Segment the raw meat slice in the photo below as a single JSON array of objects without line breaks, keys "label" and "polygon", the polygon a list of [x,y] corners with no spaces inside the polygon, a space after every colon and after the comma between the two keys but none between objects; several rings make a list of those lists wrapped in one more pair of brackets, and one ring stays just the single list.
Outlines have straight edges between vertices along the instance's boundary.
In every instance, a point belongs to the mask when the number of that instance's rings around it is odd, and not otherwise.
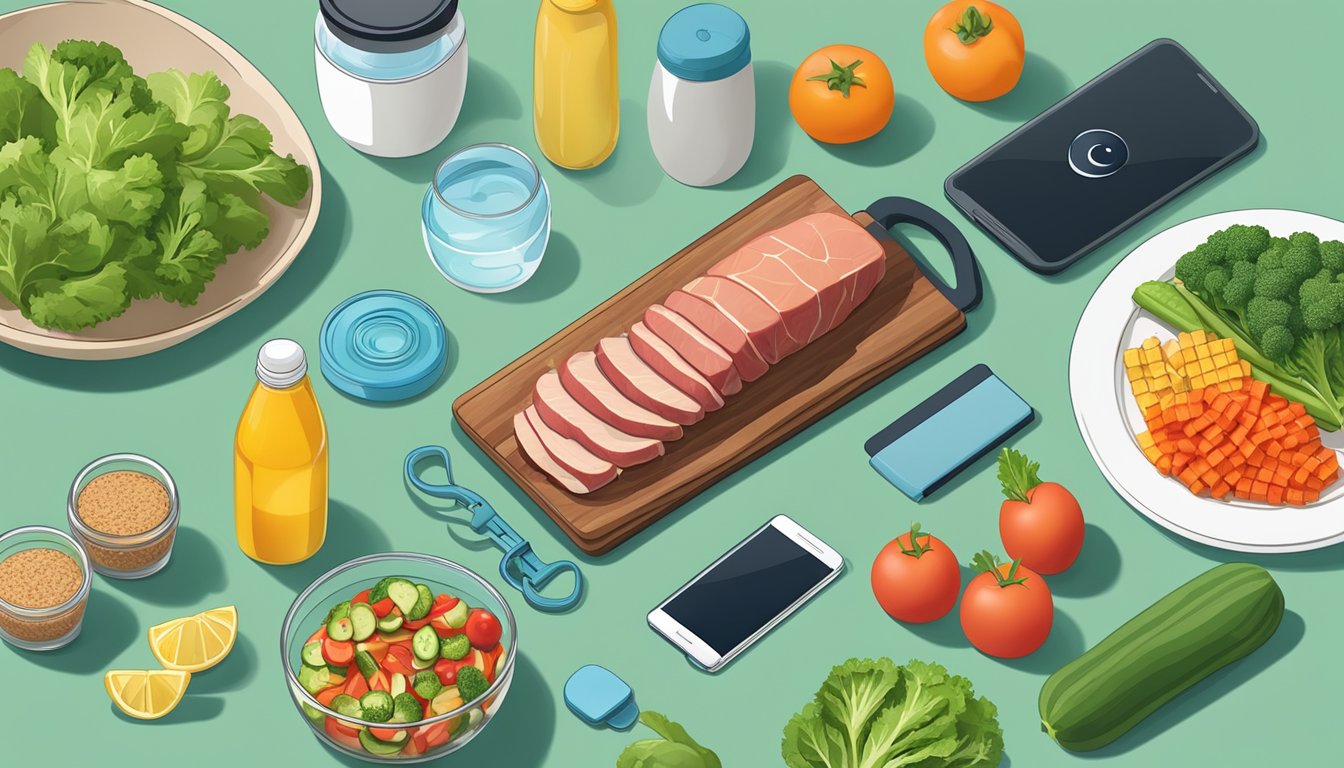
[{"label": "raw meat slice", "polygon": [[642,322],[637,322],[631,327],[628,338],[634,351],[648,366],[683,392],[693,398],[707,412],[717,410],[725,404],[723,398],[710,382],[663,340],[655,334]]},{"label": "raw meat slice", "polygon": [[726,277],[750,289],[778,311],[793,342],[804,346],[838,325],[871,293],[885,273],[885,254],[880,244],[853,220],[831,213],[809,215],[754,240],[710,269],[707,274]]},{"label": "raw meat slice", "polygon": [[655,304],[646,311],[643,320],[649,330],[669,344],[677,353],[703,375],[721,395],[728,396],[741,391],[742,383],[740,375],[733,363],[731,357],[724,348],[701,331],[685,317],[660,304]]},{"label": "raw meat slice", "polygon": [[765,359],[748,338],[744,330],[713,303],[682,290],[672,292],[664,301],[664,306],[686,318],[693,325],[716,342],[727,351],[743,381],[755,381],[769,369]]},{"label": "raw meat slice", "polygon": [[681,439],[683,432],[680,426],[637,404],[620,392],[598,367],[595,352],[584,351],[572,355],[557,371],[566,391],[587,410],[609,424],[631,435],[669,441]]},{"label": "raw meat slice", "polygon": [[661,375],[639,357],[633,348],[630,339],[624,336],[603,338],[594,349],[598,366],[612,384],[632,401],[677,424],[688,425],[696,423],[704,417],[704,407]]},{"label": "raw meat slice", "polygon": [[514,415],[515,434],[521,451],[527,458],[558,485],[574,494],[585,494],[593,492],[611,480],[591,485],[584,483],[560,466],[544,448],[540,439],[522,411]]},{"label": "raw meat slice", "polygon": [[787,334],[781,315],[760,297],[742,285],[720,276],[703,276],[688,283],[683,290],[687,293],[713,305],[720,313],[727,317],[744,332],[752,345],[768,363],[773,365],[802,347]]},{"label": "raw meat slice", "polygon": [[533,404],[544,422],[560,435],[577,441],[597,456],[621,468],[625,468],[649,461],[664,454],[664,447],[661,441],[630,435],[606,423],[588,411],[566,392],[557,373],[553,370],[541,375],[535,386]]},{"label": "raw meat slice", "polygon": [[616,477],[618,470],[613,464],[597,457],[576,441],[564,437],[547,426],[533,406],[529,406],[524,412],[527,421],[539,439],[545,452],[568,473],[579,480],[585,487],[599,487]]}]

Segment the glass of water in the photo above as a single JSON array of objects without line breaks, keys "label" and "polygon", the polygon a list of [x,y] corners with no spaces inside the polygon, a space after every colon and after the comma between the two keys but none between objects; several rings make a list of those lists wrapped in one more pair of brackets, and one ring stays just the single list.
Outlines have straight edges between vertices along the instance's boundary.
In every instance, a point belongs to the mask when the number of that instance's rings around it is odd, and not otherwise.
[{"label": "glass of water", "polygon": [[455,151],[440,164],[422,205],[422,230],[431,260],[447,280],[464,289],[482,294],[507,291],[529,280],[540,265],[550,234],[550,203],[547,187],[535,163],[521,150],[504,144],[478,144]]}]

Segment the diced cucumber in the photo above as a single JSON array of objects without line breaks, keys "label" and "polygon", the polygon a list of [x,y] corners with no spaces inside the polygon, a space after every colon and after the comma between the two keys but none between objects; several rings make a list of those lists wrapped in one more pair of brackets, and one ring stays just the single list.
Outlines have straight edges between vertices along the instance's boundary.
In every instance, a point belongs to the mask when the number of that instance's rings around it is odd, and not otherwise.
[{"label": "diced cucumber", "polygon": [[343,601],[333,607],[329,612],[324,623],[329,623],[335,619],[348,617],[351,605],[350,601]]},{"label": "diced cucumber", "polygon": [[313,722],[320,725],[325,721],[325,714],[305,702],[300,702],[301,707],[307,717]]},{"label": "diced cucumber", "polygon": [[464,717],[461,717],[455,730],[452,736],[455,739],[466,734],[477,727],[484,717],[483,711],[478,707],[468,711]]},{"label": "diced cucumber", "polygon": [[413,690],[423,699],[431,700],[440,693],[443,687],[436,673],[431,670],[426,670],[418,673],[415,677],[412,683]]},{"label": "diced cucumber", "polygon": [[465,626],[469,615],[469,609],[465,601],[460,600],[442,616],[448,626],[454,629],[460,629]]},{"label": "diced cucumber", "polygon": [[319,667],[304,665],[298,675],[298,683],[310,694],[315,695],[322,690],[330,686],[331,673],[326,666]]},{"label": "diced cucumber", "polygon": [[355,663],[360,672],[366,679],[371,678],[380,670],[377,662],[369,652],[360,650],[355,653]]},{"label": "diced cucumber", "polygon": [[398,696],[406,692],[409,683],[406,677],[401,673],[392,673],[389,684],[390,692],[393,697]]},{"label": "diced cucumber", "polygon": [[393,714],[394,700],[392,695],[385,691],[374,690],[365,693],[359,702],[363,712],[363,719],[370,722],[387,722]]},{"label": "diced cucumber", "polygon": [[409,616],[419,599],[419,593],[414,584],[404,579],[396,579],[387,585],[387,594],[404,616]]},{"label": "diced cucumber", "polygon": [[357,719],[363,719],[363,710],[359,700],[352,696],[347,694],[339,694],[332,699],[329,706],[333,710],[342,715]]},{"label": "diced cucumber", "polygon": [[365,640],[374,634],[377,624],[377,618],[370,606],[363,603],[358,603],[351,606],[350,615],[348,620],[352,626],[352,634],[351,638],[357,642]]},{"label": "diced cucumber", "polygon": [[403,617],[397,613],[390,613],[377,621],[377,627],[378,631],[388,633],[393,632],[400,628],[404,621]]},{"label": "diced cucumber", "polygon": [[412,639],[412,648],[413,654],[417,659],[433,661],[440,656],[440,642],[436,632],[432,627],[426,626],[417,630]]},{"label": "diced cucumber", "polygon": [[360,730],[359,735],[359,740],[364,749],[374,756],[390,756],[399,754],[405,745],[406,741],[404,730],[401,734],[401,740],[394,742],[388,742],[376,738],[367,730]]},{"label": "diced cucumber", "polygon": [[387,597],[387,587],[394,581],[399,580],[399,577],[386,577],[377,582],[370,592],[369,599],[370,604],[376,603]]},{"label": "diced cucumber", "polygon": [[423,584],[415,584],[418,596],[417,600],[413,607],[406,615],[411,620],[418,620],[427,616],[433,604],[434,596],[432,592],[428,586]]},{"label": "diced cucumber", "polygon": [[437,663],[438,658],[427,660],[423,660],[413,654],[412,659],[412,668],[416,670],[423,670],[430,669]]},{"label": "diced cucumber", "polygon": [[464,633],[441,639],[440,647],[440,654],[441,658],[456,661],[465,658],[471,650],[470,641]]},{"label": "diced cucumber", "polygon": [[304,646],[302,650],[301,657],[304,664],[316,667],[325,665],[325,659],[322,653],[322,646],[321,641],[315,641]]},{"label": "diced cucumber", "polygon": [[351,618],[347,617],[333,618],[327,625],[327,634],[332,640],[341,641],[350,640],[355,632]]},{"label": "diced cucumber", "polygon": [[415,697],[410,693],[405,692],[394,697],[394,713],[392,722],[409,723],[419,722],[423,718],[423,709]]}]

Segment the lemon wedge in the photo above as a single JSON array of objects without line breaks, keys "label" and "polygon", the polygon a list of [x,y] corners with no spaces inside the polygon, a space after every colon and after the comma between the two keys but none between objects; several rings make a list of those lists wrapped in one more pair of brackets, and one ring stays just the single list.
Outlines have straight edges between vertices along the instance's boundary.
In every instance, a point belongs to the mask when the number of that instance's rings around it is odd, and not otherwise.
[{"label": "lemon wedge", "polygon": [[106,689],[114,704],[124,713],[134,718],[146,720],[158,719],[172,711],[181,701],[191,676],[188,672],[174,670],[130,671],[125,669],[106,672],[104,679]]},{"label": "lemon wedge", "polygon": [[238,628],[238,615],[234,605],[210,610],[188,617],[176,619],[150,628],[148,635],[152,652],[165,669],[192,672],[204,671],[216,665],[227,656],[235,644]]}]

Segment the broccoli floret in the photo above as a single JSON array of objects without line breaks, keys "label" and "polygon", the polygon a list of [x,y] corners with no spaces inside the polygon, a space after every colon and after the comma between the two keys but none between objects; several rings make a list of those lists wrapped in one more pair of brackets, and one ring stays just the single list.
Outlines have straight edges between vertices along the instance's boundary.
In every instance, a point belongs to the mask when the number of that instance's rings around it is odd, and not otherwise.
[{"label": "broccoli floret", "polygon": [[1323,267],[1336,275],[1344,272],[1344,242],[1332,240],[1320,243],[1319,250]]},{"label": "broccoli floret", "polygon": [[1197,294],[1203,294],[1204,277],[1212,269],[1220,265],[1213,250],[1208,247],[1206,243],[1199,246],[1179,258],[1175,266],[1175,277]]},{"label": "broccoli floret", "polygon": [[1210,236],[1203,245],[1210,249],[1217,263],[1229,265],[1242,261],[1253,261],[1270,246],[1272,238],[1263,226],[1233,225]]},{"label": "broccoli floret", "polygon": [[480,697],[490,687],[486,679],[484,673],[474,666],[468,666],[458,669],[456,682],[461,700],[469,703]]},{"label": "broccoli floret", "polygon": [[1291,332],[1285,325],[1275,325],[1265,329],[1258,342],[1262,352],[1268,358],[1278,361],[1286,358],[1294,346],[1295,340]]},{"label": "broccoli floret", "polygon": [[1328,281],[1315,277],[1303,283],[1298,295],[1301,301],[1303,323],[1309,329],[1315,331],[1333,330],[1344,321],[1344,284]]},{"label": "broccoli floret", "polygon": [[1288,247],[1288,243],[1287,239],[1281,238],[1273,238],[1269,247],[1256,260],[1258,270],[1277,269],[1282,267],[1282,258]]},{"label": "broccoli floret", "polygon": [[1293,244],[1284,252],[1282,264],[1283,268],[1299,282],[1312,277],[1322,270],[1322,260],[1317,247]]},{"label": "broccoli floret", "polygon": [[1296,232],[1288,238],[1289,245],[1293,247],[1304,247],[1314,250],[1318,249],[1321,243],[1319,237],[1312,233],[1308,232]]},{"label": "broccoli floret", "polygon": [[1204,276],[1202,292],[1211,296],[1220,297],[1224,290],[1230,279],[1229,271],[1223,267],[1214,267],[1207,271]]},{"label": "broccoli floret", "polygon": [[1295,340],[1288,326],[1293,307],[1286,301],[1280,299],[1257,296],[1248,301],[1246,317],[1247,330],[1266,356],[1274,360],[1282,360],[1293,347]]},{"label": "broccoli floret", "polygon": [[1255,297],[1270,299],[1286,300],[1295,295],[1301,280],[1297,279],[1285,268],[1269,269],[1260,268],[1257,273],[1253,288],[1253,293]]},{"label": "broccoli floret", "polygon": [[1222,295],[1223,301],[1227,306],[1236,310],[1238,314],[1244,316],[1246,305],[1254,295],[1253,291],[1256,274],[1256,266],[1250,262],[1237,262],[1232,265],[1229,280],[1223,288]]}]

